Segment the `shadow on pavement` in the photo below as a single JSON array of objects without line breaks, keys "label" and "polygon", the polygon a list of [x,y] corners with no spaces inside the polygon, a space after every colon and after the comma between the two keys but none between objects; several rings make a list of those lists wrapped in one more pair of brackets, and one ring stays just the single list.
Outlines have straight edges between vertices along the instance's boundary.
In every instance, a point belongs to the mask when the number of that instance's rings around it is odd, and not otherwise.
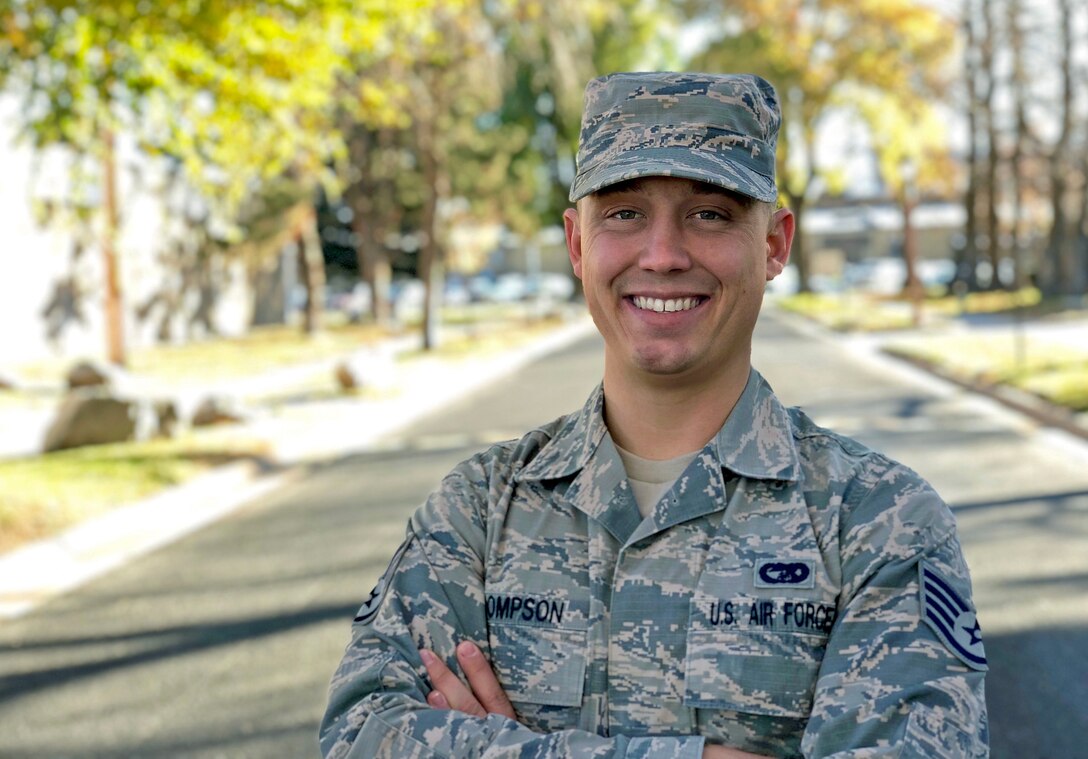
[{"label": "shadow on pavement", "polygon": [[214,647],[271,636],[331,620],[349,620],[359,607],[352,605],[309,608],[294,612],[238,620],[167,627],[118,636],[99,637],[91,640],[37,641],[33,644],[21,646],[23,650],[61,645],[68,647],[82,643],[125,642],[139,644],[143,650],[104,660],[44,669],[6,676],[0,684],[0,703],[15,697],[24,697],[40,689],[65,686],[82,679],[99,675],[105,672],[146,664],[159,659],[181,656]]},{"label": "shadow on pavement", "polygon": [[[1085,741],[1088,736],[1088,632],[1088,626],[1044,628],[1008,634],[987,635],[985,642],[990,669],[987,679],[987,689],[992,759],[1065,759],[1085,755]],[[1035,672],[1034,677],[1024,678],[1023,672]]]},{"label": "shadow on pavement", "polygon": [[975,510],[1019,506],[1029,504],[1045,504],[1052,510],[1070,510],[1078,506],[1077,501],[1081,501],[1079,508],[1083,508],[1088,496],[1088,490],[1066,491],[1068,492],[1022,495],[1013,498],[999,499],[988,499],[971,502],[958,502],[953,504],[953,508],[958,512],[966,512]]}]

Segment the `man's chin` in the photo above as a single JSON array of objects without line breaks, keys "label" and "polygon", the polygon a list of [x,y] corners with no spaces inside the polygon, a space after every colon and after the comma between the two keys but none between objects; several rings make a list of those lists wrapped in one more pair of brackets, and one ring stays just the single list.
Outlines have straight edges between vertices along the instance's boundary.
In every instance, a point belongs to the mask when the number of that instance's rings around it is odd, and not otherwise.
[{"label": "man's chin", "polygon": [[635,365],[643,372],[654,377],[678,377],[689,373],[694,367],[696,363],[692,357],[675,353],[659,352],[638,354],[635,358]]}]

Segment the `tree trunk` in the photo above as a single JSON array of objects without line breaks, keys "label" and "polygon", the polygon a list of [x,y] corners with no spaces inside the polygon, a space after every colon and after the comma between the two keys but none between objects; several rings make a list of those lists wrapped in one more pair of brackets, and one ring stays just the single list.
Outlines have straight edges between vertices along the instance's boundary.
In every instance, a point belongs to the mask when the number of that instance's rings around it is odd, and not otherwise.
[{"label": "tree trunk", "polygon": [[433,124],[419,125],[422,178],[424,186],[424,196],[422,212],[422,229],[424,238],[419,252],[419,275],[424,285],[423,321],[422,325],[423,349],[428,351],[437,347],[440,317],[439,302],[442,285],[442,267],[439,252],[437,230],[438,166],[433,139]]},{"label": "tree trunk", "polygon": [[101,244],[105,287],[105,317],[107,360],[118,366],[125,366],[126,359],[122,286],[116,245],[119,225],[119,206],[116,177],[115,138],[114,133],[108,127],[103,134],[104,222]]},{"label": "tree trunk", "polygon": [[[1075,294],[1088,294],[1088,180],[1081,185],[1081,204],[1079,210],[1079,217],[1076,221],[1073,234],[1074,239],[1073,250],[1074,277],[1073,290]],[[1083,177],[1088,178],[1088,146],[1084,146],[1082,154],[1081,173]]]},{"label": "tree trunk", "polygon": [[979,191],[978,118],[980,107],[978,93],[978,46],[974,2],[965,2],[964,7],[964,17],[963,22],[966,40],[965,53],[965,73],[968,102],[967,109],[968,125],[967,186],[964,198],[965,218],[964,241],[962,250],[956,250],[956,281],[966,284],[970,290],[977,286],[978,224],[977,214]]},{"label": "tree trunk", "polygon": [[788,200],[795,219],[796,232],[791,250],[790,261],[796,266],[798,274],[798,292],[811,292],[809,263],[807,259],[807,249],[805,237],[803,220],[805,208],[805,199],[803,194],[797,195],[787,193]]},{"label": "tree trunk", "polygon": [[923,295],[922,284],[917,272],[917,240],[913,220],[913,212],[915,205],[915,201],[911,194],[911,190],[905,188],[902,202],[903,222],[903,255],[905,267],[905,278],[903,290],[903,295],[914,301],[920,300]]},{"label": "tree trunk", "polygon": [[987,252],[991,269],[990,289],[998,289],[1003,285],[1000,274],[1002,252],[1000,221],[998,213],[998,186],[997,173],[1000,160],[996,119],[993,103],[997,77],[994,52],[997,41],[997,29],[993,14],[994,4],[987,0],[982,3],[984,26],[984,35],[982,47],[982,68],[986,84],[980,110],[984,116],[987,149],[985,161],[985,176],[984,187],[986,202],[986,226]]},{"label": "tree trunk", "polygon": [[391,149],[391,130],[387,129],[378,134],[358,125],[353,131],[350,149],[355,176],[345,195],[353,213],[351,226],[356,238],[356,256],[360,279],[369,286],[371,294],[371,313],[376,323],[385,326],[392,322],[390,295],[392,280],[392,265],[384,244],[384,236],[394,222],[399,212],[395,207],[394,189],[377,168],[383,152]]},{"label": "tree trunk", "polygon": [[319,235],[316,226],[316,214],[311,206],[301,216],[296,231],[295,238],[298,250],[303,283],[306,291],[306,306],[304,311],[303,326],[304,333],[311,335],[320,330],[324,308],[325,276],[324,258]]},{"label": "tree trunk", "polygon": [[1061,40],[1059,73],[1062,85],[1062,94],[1057,115],[1061,126],[1059,136],[1051,152],[1049,163],[1052,221],[1042,264],[1042,290],[1049,295],[1073,294],[1076,252],[1066,214],[1066,195],[1068,184],[1068,152],[1072,128],[1073,112],[1073,51],[1072,12],[1070,0],[1058,0],[1060,15],[1058,21]]},{"label": "tree trunk", "polygon": [[1011,236],[1014,271],[1012,285],[1017,289],[1027,288],[1030,283],[1030,273],[1026,253],[1028,241],[1025,226],[1025,167],[1031,135],[1026,113],[1027,77],[1024,62],[1024,37],[1021,16],[1021,0],[1010,0],[1007,9],[1007,23],[1012,59],[1011,86],[1015,113],[1013,152],[1010,157],[1011,185],[1010,191],[1013,203]]},{"label": "tree trunk", "polygon": [[448,183],[443,175],[443,158],[439,135],[438,121],[442,108],[440,97],[442,89],[435,69],[425,69],[419,74],[416,119],[416,131],[421,173],[423,196],[421,216],[421,228],[423,239],[419,254],[419,275],[424,284],[423,333],[423,349],[429,351],[438,346],[440,322],[440,306],[444,281],[444,258],[440,242],[438,211],[439,198],[445,196]]}]

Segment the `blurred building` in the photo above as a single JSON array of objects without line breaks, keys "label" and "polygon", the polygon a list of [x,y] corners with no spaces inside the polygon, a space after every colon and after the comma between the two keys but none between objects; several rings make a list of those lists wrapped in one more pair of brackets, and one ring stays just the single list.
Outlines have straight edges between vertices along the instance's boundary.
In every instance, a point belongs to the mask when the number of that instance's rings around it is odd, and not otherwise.
[{"label": "blurred building", "polygon": [[[868,264],[882,260],[901,260],[903,255],[903,211],[901,205],[888,201],[863,201],[854,199],[847,202],[826,202],[805,210],[802,230],[811,272],[814,277],[836,280],[843,279],[851,265]],[[918,256],[922,261],[949,262],[954,260],[957,246],[961,245],[966,216],[962,204],[943,201],[919,203],[912,211],[911,218],[917,241]]]},{"label": "blurred building", "polygon": [[[6,325],[4,351],[0,362],[11,364],[51,357],[101,357],[105,351],[104,287],[102,255],[96,238],[98,223],[78,222],[70,207],[72,155],[58,148],[38,154],[17,140],[19,98],[0,93],[0,227],[5,231],[0,245],[0,260],[8,267],[0,280],[0,324]],[[248,264],[209,254],[206,243],[185,222],[187,198],[177,196],[168,182],[164,165],[150,162],[121,134],[117,157],[121,220],[117,248],[123,296],[126,344],[128,348],[195,338],[208,333],[239,334],[249,327],[253,316],[254,296]],[[93,189],[84,202],[91,208],[100,202]]]}]

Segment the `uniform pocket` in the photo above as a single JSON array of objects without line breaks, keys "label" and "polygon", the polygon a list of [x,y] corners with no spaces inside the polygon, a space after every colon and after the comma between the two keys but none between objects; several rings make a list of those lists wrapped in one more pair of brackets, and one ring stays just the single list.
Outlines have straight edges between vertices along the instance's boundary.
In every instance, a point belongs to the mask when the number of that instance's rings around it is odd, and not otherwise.
[{"label": "uniform pocket", "polygon": [[511,701],[554,706],[581,706],[586,666],[587,630],[539,627],[492,623],[490,627],[491,660],[493,668]]},{"label": "uniform pocket", "polygon": [[687,637],[684,690],[684,705],[695,708],[720,709],[779,717],[807,718],[811,710],[814,688],[826,644],[824,636],[789,632],[715,629],[690,631]]}]

